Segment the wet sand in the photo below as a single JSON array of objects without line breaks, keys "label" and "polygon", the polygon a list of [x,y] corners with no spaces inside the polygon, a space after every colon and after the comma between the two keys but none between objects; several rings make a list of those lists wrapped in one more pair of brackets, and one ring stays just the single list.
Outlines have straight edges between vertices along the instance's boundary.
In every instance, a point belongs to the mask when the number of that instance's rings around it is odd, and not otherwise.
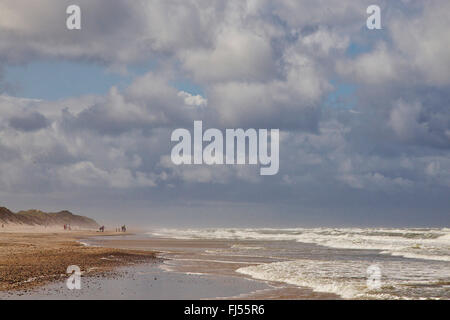
[{"label": "wet sand", "polygon": [[29,291],[17,291],[12,294],[0,292],[0,299],[50,300],[54,299],[63,300],[80,299],[89,300],[93,299],[108,300],[112,299],[131,300],[162,300],[178,300],[182,299],[195,300],[238,296],[251,292],[256,292],[269,288],[266,284],[257,281],[253,281],[240,278],[178,273],[165,271],[159,268],[157,264],[150,264],[145,263],[137,265],[117,268],[113,271],[102,275],[91,275],[81,278],[81,290],[69,290],[63,281],[57,281]]}]

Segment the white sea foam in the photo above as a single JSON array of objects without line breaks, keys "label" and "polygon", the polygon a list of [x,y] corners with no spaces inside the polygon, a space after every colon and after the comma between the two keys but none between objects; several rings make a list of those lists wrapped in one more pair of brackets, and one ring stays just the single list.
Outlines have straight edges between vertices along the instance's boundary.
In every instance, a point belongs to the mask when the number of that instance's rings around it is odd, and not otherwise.
[{"label": "white sea foam", "polygon": [[[251,257],[272,258],[276,262],[253,264],[238,268],[237,272],[259,280],[279,282],[306,287],[318,292],[333,293],[345,298],[360,299],[440,299],[449,297],[448,288],[450,277],[450,228],[419,228],[391,229],[385,228],[292,228],[288,229],[250,228],[213,228],[209,229],[166,229],[154,231],[149,234],[156,236],[183,239],[224,239],[231,243],[230,248],[208,249],[204,254],[227,257],[240,256],[243,262]],[[366,282],[368,278],[367,268],[375,263],[380,267],[382,288],[376,290],[368,288]],[[328,256],[326,249],[312,250],[299,243],[308,243],[338,249]],[[404,259],[381,257],[376,252],[383,254],[408,258]],[[243,240],[252,240],[252,243],[238,242]],[[362,251],[349,252],[345,249]],[[217,262],[226,262],[219,258]],[[365,250],[378,250],[369,252]],[[266,242],[254,242],[260,240]],[[200,260],[192,262],[204,262]]]},{"label": "white sea foam", "polygon": [[[300,259],[298,260],[269,263],[239,268],[237,272],[250,276],[255,279],[280,282],[310,288],[317,292],[332,293],[348,299],[388,299],[433,298],[432,293],[427,293],[425,285],[434,285],[437,279],[449,278],[449,271],[437,268],[427,268],[424,262],[405,263],[398,261],[389,261],[379,265],[382,274],[380,289],[372,289],[367,286],[367,269],[371,263],[366,262],[347,260],[331,261]],[[415,288],[420,288],[420,293],[414,292]]]},{"label": "white sea foam", "polygon": [[86,247],[100,247],[97,245],[93,245],[93,244],[81,241],[78,241],[78,243]]},{"label": "white sea foam", "polygon": [[217,239],[240,240],[261,240],[272,241],[289,240],[320,245],[333,248],[346,249],[380,250],[384,254],[388,254],[410,258],[444,261],[450,261],[450,229],[414,228],[397,229],[379,228],[292,228],[288,229],[252,228],[214,228],[209,229],[163,229],[151,232],[152,235],[182,239]]},{"label": "white sea foam", "polygon": [[289,284],[311,288],[317,292],[333,293],[345,298],[350,298],[367,297],[369,292],[363,280],[356,281],[351,279],[354,277],[364,279],[364,275],[359,268],[362,266],[355,267],[350,264],[338,266],[334,261],[295,260],[297,261],[290,261],[278,262],[240,268],[237,272],[247,275],[259,280],[283,282]]},{"label": "white sea foam", "polygon": [[249,250],[260,250],[264,249],[264,247],[256,246],[246,246],[238,244],[236,244],[231,246],[232,249]]},{"label": "white sea foam", "polygon": [[307,243],[313,243],[332,248],[347,249],[366,249],[381,250],[381,253],[409,258],[413,258],[429,260],[450,261],[450,242],[449,235],[440,230],[426,230],[402,229],[398,230],[380,229],[345,229],[341,230],[337,230],[305,231],[297,237],[297,241]]}]

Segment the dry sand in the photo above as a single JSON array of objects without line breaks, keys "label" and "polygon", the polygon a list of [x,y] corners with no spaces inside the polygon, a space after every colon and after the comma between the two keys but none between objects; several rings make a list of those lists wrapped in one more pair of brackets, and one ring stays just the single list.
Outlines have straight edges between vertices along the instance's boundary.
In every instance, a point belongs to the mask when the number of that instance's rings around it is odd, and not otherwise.
[{"label": "dry sand", "polygon": [[115,267],[128,265],[143,262],[157,261],[154,252],[135,250],[93,247],[87,247],[77,241],[89,237],[104,235],[116,235],[124,233],[101,233],[94,231],[83,230],[63,231],[61,227],[27,227],[6,225],[2,228],[0,224],[0,291],[25,290],[67,277],[66,271],[68,266],[73,265],[79,266],[83,274],[105,273],[110,271]]}]

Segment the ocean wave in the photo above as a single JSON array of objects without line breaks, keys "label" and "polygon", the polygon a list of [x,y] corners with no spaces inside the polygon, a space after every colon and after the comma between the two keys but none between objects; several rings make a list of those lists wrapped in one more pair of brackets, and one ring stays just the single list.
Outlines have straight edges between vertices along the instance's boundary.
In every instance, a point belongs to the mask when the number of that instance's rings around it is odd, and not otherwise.
[{"label": "ocean wave", "polygon": [[[444,285],[438,283],[435,279],[448,279],[449,275],[447,271],[440,268],[427,268],[424,262],[419,261],[407,264],[397,261],[384,262],[376,265],[380,272],[380,285],[377,289],[369,286],[367,282],[369,275],[368,268],[375,266],[368,262],[346,260],[332,261],[300,259],[299,260],[268,263],[238,268],[237,272],[259,280],[280,282],[292,285],[310,288],[314,291],[335,294],[346,299],[421,299],[442,298],[445,290]],[[432,289],[427,292],[427,287]]]},{"label": "ocean wave", "polygon": [[368,289],[365,283],[365,268],[361,269],[361,265],[356,266],[350,263],[342,263],[338,266],[335,261],[296,260],[263,264],[254,266],[239,268],[237,272],[260,280],[281,282],[293,285],[310,288],[314,291],[318,292],[331,293],[347,299],[363,298],[394,298],[394,297],[381,292]]},{"label": "ocean wave", "polygon": [[408,258],[443,261],[450,261],[450,228],[406,228],[402,229],[376,228],[293,228],[285,229],[263,228],[210,228],[208,229],[160,229],[149,233],[155,236],[169,237],[180,239],[211,239],[244,240],[287,241],[295,241],[305,243],[310,243],[332,248],[341,249],[378,250],[383,254],[388,254]]},{"label": "ocean wave", "polygon": [[449,234],[445,234],[440,230],[425,230],[421,231],[415,230],[396,230],[377,229],[373,230],[347,230],[344,232],[338,231],[333,233],[310,231],[306,231],[297,237],[296,241],[306,243],[312,243],[332,248],[342,249],[375,250],[380,250],[382,254],[387,254],[409,258],[443,261],[450,261],[450,241]]}]

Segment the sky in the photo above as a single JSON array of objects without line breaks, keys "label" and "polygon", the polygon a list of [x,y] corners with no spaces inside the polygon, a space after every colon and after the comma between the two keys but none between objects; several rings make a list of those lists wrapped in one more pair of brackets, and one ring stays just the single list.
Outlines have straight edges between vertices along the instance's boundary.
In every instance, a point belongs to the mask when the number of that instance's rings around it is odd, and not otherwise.
[{"label": "sky", "polygon": [[[181,227],[210,226],[250,227],[355,226],[425,226],[450,227],[450,24],[450,2],[445,0],[420,1],[416,0],[297,0],[279,1],[257,0],[160,0],[138,1],[108,0],[42,0],[36,1],[0,0],[0,205],[15,210],[34,208],[49,211],[67,210],[94,218],[101,223],[124,223],[148,227],[171,226]],[[256,165],[174,165],[170,159],[172,131],[177,128],[192,129],[194,120],[202,120],[204,128],[280,128],[280,170],[276,176],[261,176]],[[367,7],[375,3],[381,7],[381,30],[366,29]],[[66,8],[73,3],[81,7],[81,30],[68,30]]]}]

